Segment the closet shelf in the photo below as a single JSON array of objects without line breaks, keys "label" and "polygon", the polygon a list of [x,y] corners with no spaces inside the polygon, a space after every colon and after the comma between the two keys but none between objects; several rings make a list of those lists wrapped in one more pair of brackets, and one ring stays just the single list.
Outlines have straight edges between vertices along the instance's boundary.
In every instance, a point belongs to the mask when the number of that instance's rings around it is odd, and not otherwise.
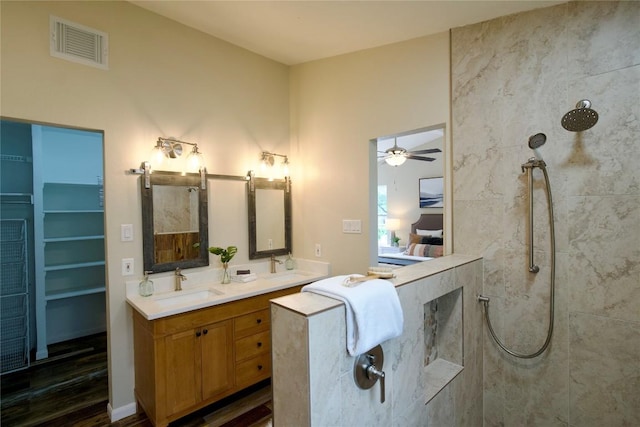
[{"label": "closet shelf", "polygon": [[33,194],[29,193],[0,193],[0,203],[7,204],[26,204],[33,205]]},{"label": "closet shelf", "polygon": [[46,301],[58,300],[62,299],[75,297],[79,296],[96,294],[105,292],[105,288],[103,285],[102,287],[88,288],[68,289],[64,291],[55,292],[47,293],[45,297]]},{"label": "closet shelf", "polygon": [[77,214],[96,213],[100,214],[104,213],[104,209],[95,210],[97,209],[89,209],[83,210],[79,209],[77,210],[44,210],[43,213],[46,214]]},{"label": "closet shelf", "polygon": [[81,268],[106,265],[104,261],[96,261],[92,262],[88,262],[68,264],[57,265],[45,266],[45,272],[50,271],[68,270],[69,269]]},{"label": "closet shelf", "polygon": [[42,240],[46,243],[65,242],[72,241],[79,241],[96,240],[100,240],[104,239],[104,235],[91,235],[89,236],[74,236],[66,237],[46,238]]},{"label": "closet shelf", "polygon": [[59,186],[82,187],[103,187],[103,184],[98,183],[96,179],[96,183],[76,182],[61,182],[47,181],[43,182],[44,187],[45,186]]}]

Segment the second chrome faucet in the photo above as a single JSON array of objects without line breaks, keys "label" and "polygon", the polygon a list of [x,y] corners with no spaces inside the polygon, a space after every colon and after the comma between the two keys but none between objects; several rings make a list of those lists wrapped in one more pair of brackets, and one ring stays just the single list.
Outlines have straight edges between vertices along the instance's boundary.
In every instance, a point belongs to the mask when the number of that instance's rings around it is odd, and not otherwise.
[{"label": "second chrome faucet", "polygon": [[175,276],[175,291],[181,291],[182,289],[181,282],[188,279],[185,275],[181,273],[181,269],[180,268],[176,268],[174,276]]},{"label": "second chrome faucet", "polygon": [[282,261],[275,258],[275,255],[272,254],[270,260],[270,272],[272,273],[276,273],[276,263],[280,264],[284,263]]}]

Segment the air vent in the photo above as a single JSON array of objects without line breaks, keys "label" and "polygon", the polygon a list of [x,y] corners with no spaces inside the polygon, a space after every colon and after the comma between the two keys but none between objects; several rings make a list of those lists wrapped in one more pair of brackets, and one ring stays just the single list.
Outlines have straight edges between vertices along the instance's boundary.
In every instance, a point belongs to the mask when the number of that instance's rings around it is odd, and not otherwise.
[{"label": "air vent", "polygon": [[104,69],[108,69],[108,34],[79,24],[64,20],[54,16],[50,16],[50,31],[51,35],[50,46],[50,55],[71,61]]}]

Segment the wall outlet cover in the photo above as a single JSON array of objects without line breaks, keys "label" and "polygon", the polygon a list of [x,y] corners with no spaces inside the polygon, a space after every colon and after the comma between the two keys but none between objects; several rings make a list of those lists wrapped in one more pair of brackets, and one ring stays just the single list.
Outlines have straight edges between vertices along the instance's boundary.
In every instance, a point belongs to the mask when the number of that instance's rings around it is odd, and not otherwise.
[{"label": "wall outlet cover", "polygon": [[134,274],[134,262],[133,258],[126,258],[122,259],[122,275],[125,276],[130,276]]}]

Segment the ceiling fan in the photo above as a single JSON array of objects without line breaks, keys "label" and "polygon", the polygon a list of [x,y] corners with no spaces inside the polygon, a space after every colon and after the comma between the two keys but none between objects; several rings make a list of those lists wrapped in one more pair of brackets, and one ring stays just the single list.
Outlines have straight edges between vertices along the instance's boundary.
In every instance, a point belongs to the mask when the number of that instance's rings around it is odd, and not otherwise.
[{"label": "ceiling fan", "polygon": [[388,164],[392,166],[398,166],[403,164],[408,159],[426,161],[433,161],[437,159],[431,157],[419,156],[423,154],[441,153],[441,149],[437,148],[409,151],[404,148],[398,146],[396,138],[394,138],[394,146],[382,152],[378,152],[384,154],[378,157],[383,160]]}]

